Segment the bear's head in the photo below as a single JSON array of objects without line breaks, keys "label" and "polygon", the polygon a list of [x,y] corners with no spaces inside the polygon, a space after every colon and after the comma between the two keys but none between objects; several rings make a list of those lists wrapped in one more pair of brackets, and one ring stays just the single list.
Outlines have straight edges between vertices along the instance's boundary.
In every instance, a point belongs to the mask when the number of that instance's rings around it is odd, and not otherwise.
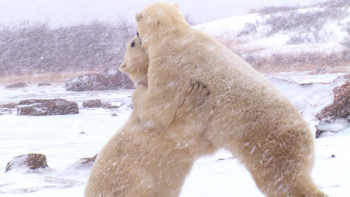
[{"label": "bear's head", "polygon": [[135,35],[128,43],[126,48],[125,59],[123,63],[119,66],[119,70],[122,72],[127,73],[130,78],[135,84],[136,86],[139,85],[146,85],[147,87],[147,75],[149,62],[149,58],[148,55],[142,47],[139,38]]},{"label": "bear's head", "polygon": [[143,10],[135,16],[137,23],[137,27],[140,39],[142,40],[142,46],[147,50],[148,46],[150,42],[160,43],[163,37],[168,35],[172,35],[177,36],[176,34],[186,30],[191,27],[186,21],[182,14],[180,12],[177,5],[164,2],[158,2],[152,4],[148,6]]}]

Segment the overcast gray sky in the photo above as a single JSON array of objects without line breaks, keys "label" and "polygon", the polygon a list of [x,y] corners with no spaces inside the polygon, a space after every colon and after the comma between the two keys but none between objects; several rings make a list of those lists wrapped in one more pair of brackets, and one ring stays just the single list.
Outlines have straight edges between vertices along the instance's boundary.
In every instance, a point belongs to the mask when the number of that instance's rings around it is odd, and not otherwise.
[{"label": "overcast gray sky", "polygon": [[[121,16],[134,23],[134,16],[150,3],[156,2],[156,0],[0,0],[0,24],[7,26],[10,25],[17,25],[21,20],[38,21],[44,21],[50,18],[50,24],[52,27],[67,26],[83,23],[87,23],[94,20],[109,21],[113,22]],[[167,0],[169,2],[178,4],[183,14],[190,14],[194,22],[202,23],[229,17],[246,14],[250,8],[254,8],[268,6],[295,5],[304,5],[309,3],[325,1],[327,0]]]}]

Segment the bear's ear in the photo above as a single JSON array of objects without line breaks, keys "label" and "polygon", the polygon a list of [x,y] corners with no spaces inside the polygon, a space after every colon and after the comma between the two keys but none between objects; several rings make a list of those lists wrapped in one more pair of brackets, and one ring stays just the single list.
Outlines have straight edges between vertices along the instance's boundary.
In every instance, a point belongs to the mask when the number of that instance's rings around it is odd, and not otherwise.
[{"label": "bear's ear", "polygon": [[137,21],[138,23],[140,21],[142,17],[142,13],[138,13],[138,15],[137,13],[135,17]]},{"label": "bear's ear", "polygon": [[173,5],[177,8],[179,8],[177,4],[175,4]]}]

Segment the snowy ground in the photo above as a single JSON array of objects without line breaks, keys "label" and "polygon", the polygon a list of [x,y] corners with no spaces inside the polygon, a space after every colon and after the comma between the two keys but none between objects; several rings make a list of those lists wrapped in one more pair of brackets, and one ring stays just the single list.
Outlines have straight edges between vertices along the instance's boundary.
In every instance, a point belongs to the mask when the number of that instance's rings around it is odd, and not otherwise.
[{"label": "snowy ground", "polygon": [[[80,113],[75,115],[51,116],[16,116],[16,111],[0,116],[0,196],[8,197],[21,196],[49,197],[60,196],[82,196],[89,171],[79,170],[67,170],[68,166],[82,158],[94,156],[127,119],[131,111],[130,104],[130,97],[132,90],[94,92],[84,92],[78,93],[65,91],[62,84],[44,87],[38,87],[34,84],[30,84],[29,87],[12,90],[4,89],[5,85],[0,85],[0,104],[5,104],[31,98],[60,98],[76,102],[81,106],[82,102],[91,99],[99,99],[113,103],[125,103],[122,107],[113,111],[100,108],[90,109],[79,108]],[[223,197],[230,196],[251,197],[263,196],[256,187],[249,173],[228,152],[222,150],[213,156],[199,159],[196,163],[184,186],[181,197],[190,197],[199,196],[206,197],[219,196]],[[348,196],[350,185],[350,128],[335,134],[325,134],[322,138],[316,139],[316,159],[313,176],[318,186],[331,196]],[[314,126],[317,122],[313,116],[321,109],[332,102],[332,89],[346,81],[342,78],[336,78],[340,75],[308,75],[283,73],[276,75],[266,75],[269,80],[296,105],[305,118],[310,124],[310,128],[315,131]],[[14,170],[4,173],[8,161],[12,160],[15,156],[28,153],[41,153],[46,155],[50,169],[33,173],[28,173],[22,170]],[[114,112],[119,116],[111,116]],[[80,134],[83,130],[85,134]]]}]

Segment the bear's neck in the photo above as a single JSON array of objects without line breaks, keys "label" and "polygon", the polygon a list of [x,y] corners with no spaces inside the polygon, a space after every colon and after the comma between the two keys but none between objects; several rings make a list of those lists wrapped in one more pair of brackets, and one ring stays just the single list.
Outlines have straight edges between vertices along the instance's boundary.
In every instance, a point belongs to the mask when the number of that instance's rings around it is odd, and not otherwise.
[{"label": "bear's neck", "polygon": [[134,81],[136,88],[139,86],[144,87],[144,86],[147,87],[148,85],[148,80],[147,75],[145,76],[140,76],[137,78],[138,79]]},{"label": "bear's neck", "polygon": [[141,83],[135,83],[135,87],[138,88],[147,88],[148,87],[147,84]]}]

